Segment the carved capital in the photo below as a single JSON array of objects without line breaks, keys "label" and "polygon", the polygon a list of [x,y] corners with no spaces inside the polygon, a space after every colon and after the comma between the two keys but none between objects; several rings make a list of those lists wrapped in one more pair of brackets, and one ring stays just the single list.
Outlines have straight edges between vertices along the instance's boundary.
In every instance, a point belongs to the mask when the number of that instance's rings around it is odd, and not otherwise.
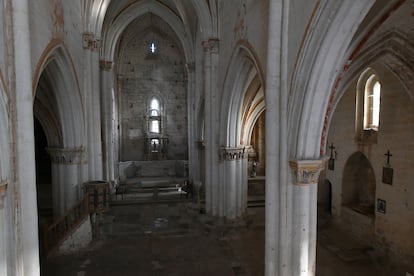
[{"label": "carved capital", "polygon": [[304,185],[317,184],[319,177],[320,173],[324,168],[324,160],[294,160],[289,162],[291,168],[293,184],[298,185]]},{"label": "carved capital", "polygon": [[92,51],[97,51],[100,49],[101,43],[100,39],[96,38],[94,34],[89,32],[87,32],[82,34],[82,43],[83,49],[88,49]]},{"label": "carved capital", "polygon": [[3,209],[4,207],[4,200],[6,196],[7,188],[8,184],[6,180],[0,182],[0,209]]},{"label": "carved capital", "polygon": [[230,148],[225,147],[221,148],[221,159],[226,161],[239,160],[247,158],[248,154],[247,153],[247,149],[244,147],[238,147]]},{"label": "carved capital", "polygon": [[202,45],[204,49],[204,51],[214,53],[218,53],[219,49],[219,39],[215,38],[211,38],[211,39],[202,42]]},{"label": "carved capital", "polygon": [[111,71],[112,69],[113,62],[112,61],[100,60],[99,63],[101,69],[105,71]]},{"label": "carved capital", "polygon": [[59,164],[81,164],[85,163],[85,155],[83,147],[78,147],[76,148],[47,148],[47,152],[49,153],[51,160],[52,163]]},{"label": "carved capital", "polygon": [[189,62],[191,63],[187,63],[186,66],[188,73],[194,73],[195,69],[195,62]]}]

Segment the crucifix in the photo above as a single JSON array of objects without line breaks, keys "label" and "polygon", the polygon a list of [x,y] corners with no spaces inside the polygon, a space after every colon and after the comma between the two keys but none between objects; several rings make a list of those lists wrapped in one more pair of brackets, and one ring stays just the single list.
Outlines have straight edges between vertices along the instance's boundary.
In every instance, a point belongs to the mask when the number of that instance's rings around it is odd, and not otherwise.
[{"label": "crucifix", "polygon": [[383,154],[386,156],[387,156],[387,167],[391,167],[390,160],[390,158],[392,155],[388,149],[387,153]]},{"label": "crucifix", "polygon": [[382,180],[383,183],[392,185],[393,177],[393,169],[391,166],[390,161],[390,157],[393,155],[389,152],[391,151],[389,150],[383,155],[387,156],[387,163],[385,167],[383,167],[383,171]]},{"label": "crucifix", "polygon": [[333,143],[331,143],[331,145],[329,147],[330,151],[331,149],[330,156],[328,164],[328,169],[330,170],[334,170],[335,164],[335,159],[333,153],[333,152],[335,148]]}]

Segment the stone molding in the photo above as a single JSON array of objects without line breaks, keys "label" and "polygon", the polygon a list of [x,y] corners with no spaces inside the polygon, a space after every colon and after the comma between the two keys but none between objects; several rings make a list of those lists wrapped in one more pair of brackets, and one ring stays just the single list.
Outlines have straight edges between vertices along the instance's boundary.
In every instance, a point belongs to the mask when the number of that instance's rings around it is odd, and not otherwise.
[{"label": "stone molding", "polygon": [[97,51],[100,49],[101,45],[101,40],[97,38],[96,38],[94,34],[89,32],[86,32],[82,34],[82,45],[83,49],[88,49],[92,51]]},{"label": "stone molding", "polygon": [[0,209],[3,209],[4,207],[4,200],[6,196],[7,188],[8,184],[7,180],[5,180],[0,182]]},{"label": "stone molding", "polygon": [[218,53],[219,51],[219,39],[215,38],[211,38],[211,39],[202,42],[202,45],[204,49],[204,51],[214,53]]},{"label": "stone molding", "polygon": [[221,150],[221,159],[227,161],[231,161],[245,159],[248,157],[248,152],[246,147],[222,147]]},{"label": "stone molding", "polygon": [[112,61],[100,60],[99,63],[101,69],[105,71],[111,71],[112,69],[113,62]]},{"label": "stone molding", "polygon": [[314,184],[318,183],[320,172],[324,169],[325,163],[321,158],[317,160],[293,160],[289,162],[291,168],[293,184],[302,186]]},{"label": "stone molding", "polygon": [[82,147],[77,147],[75,148],[48,148],[46,149],[50,156],[51,162],[57,164],[81,164],[85,163],[85,155],[84,148]]}]

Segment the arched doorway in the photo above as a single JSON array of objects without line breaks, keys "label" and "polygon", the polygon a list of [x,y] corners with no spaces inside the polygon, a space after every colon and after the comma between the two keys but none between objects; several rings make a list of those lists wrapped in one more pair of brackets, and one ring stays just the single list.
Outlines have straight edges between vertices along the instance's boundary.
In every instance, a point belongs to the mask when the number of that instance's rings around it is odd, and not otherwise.
[{"label": "arched doorway", "polygon": [[332,210],[331,211],[332,205],[332,183],[327,179],[322,178],[323,173],[321,173],[320,180],[318,184],[318,209],[328,213],[329,214],[331,214]]}]

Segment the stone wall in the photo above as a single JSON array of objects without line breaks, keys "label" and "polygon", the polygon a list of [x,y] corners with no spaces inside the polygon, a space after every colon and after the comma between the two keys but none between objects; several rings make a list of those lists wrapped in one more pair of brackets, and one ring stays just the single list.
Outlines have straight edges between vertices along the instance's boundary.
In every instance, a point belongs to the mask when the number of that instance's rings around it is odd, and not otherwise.
[{"label": "stone wall", "polygon": [[[341,217],[343,210],[344,171],[346,163],[355,152],[360,151],[369,161],[374,172],[376,185],[375,196],[375,209],[374,220],[375,242],[379,249],[396,254],[405,258],[414,258],[414,239],[411,226],[414,225],[414,188],[412,181],[414,174],[412,167],[414,160],[414,111],[413,104],[403,86],[393,74],[380,64],[375,64],[371,66],[378,74],[381,84],[381,105],[380,124],[376,143],[371,143],[363,146],[357,143],[355,137],[355,102],[357,78],[350,84],[335,110],[330,126],[328,138],[328,147],[332,142],[336,148],[337,154],[335,162],[335,170],[326,170],[326,177],[332,184],[332,211],[335,216]],[[394,172],[392,185],[383,183],[382,178],[383,168],[387,162],[387,157],[384,155],[389,149],[392,155],[390,162]],[[386,212],[379,212],[378,207],[378,199],[386,201]],[[350,228],[357,229],[358,225],[354,225]],[[347,218],[352,211],[347,210]],[[351,224],[359,224],[354,219]],[[328,156],[331,150],[326,149]]]},{"label": "stone wall", "polygon": [[[121,160],[144,160],[145,149],[144,144],[145,138],[149,136],[147,119],[151,97],[156,97],[161,103],[161,130],[160,137],[168,139],[167,159],[187,159],[188,145],[187,138],[188,134],[187,109],[187,92],[186,87],[187,83],[184,60],[181,51],[172,34],[173,32],[162,20],[155,17],[149,18],[147,16],[132,24],[121,39],[120,52],[119,72],[118,76],[120,121],[121,131]],[[155,42],[156,49],[154,54],[149,51],[150,42]],[[147,28],[143,30],[142,24]]]}]

